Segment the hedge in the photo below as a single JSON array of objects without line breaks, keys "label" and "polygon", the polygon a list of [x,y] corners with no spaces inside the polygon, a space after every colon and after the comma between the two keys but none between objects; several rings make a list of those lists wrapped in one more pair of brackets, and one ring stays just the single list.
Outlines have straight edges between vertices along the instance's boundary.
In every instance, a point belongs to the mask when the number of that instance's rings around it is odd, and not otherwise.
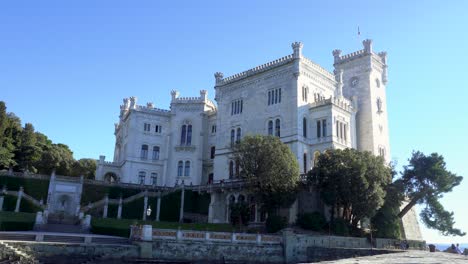
[{"label": "hedge", "polygon": [[93,218],[91,222],[91,232],[97,234],[110,235],[114,236],[129,237],[131,225],[151,225],[155,228],[164,229],[178,229],[179,227],[184,230],[208,231],[221,232],[233,232],[233,227],[229,224],[221,224],[199,223],[189,223],[167,222],[162,222],[135,220],[129,219]]},{"label": "hedge", "polygon": [[24,188],[24,192],[38,200],[42,199],[45,201],[47,197],[49,184],[49,180],[29,178],[23,178],[5,175],[1,175],[0,178],[0,188],[6,186],[8,190],[14,191],[18,191],[21,186]]},{"label": "hedge", "polygon": [[20,213],[2,211],[1,213],[0,211],[0,231],[21,231],[32,230],[34,226],[35,218],[35,214],[33,213],[26,213],[18,212]]}]

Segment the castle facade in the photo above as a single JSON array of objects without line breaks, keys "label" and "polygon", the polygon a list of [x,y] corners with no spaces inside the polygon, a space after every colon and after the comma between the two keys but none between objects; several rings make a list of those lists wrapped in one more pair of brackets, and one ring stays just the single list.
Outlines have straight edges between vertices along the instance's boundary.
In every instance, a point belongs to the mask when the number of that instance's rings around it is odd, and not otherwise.
[{"label": "castle facade", "polygon": [[172,91],[170,110],[156,108],[152,103],[138,106],[136,97],[126,98],[120,108],[119,122],[115,124],[115,150],[112,162],[106,162],[104,156],[100,157],[95,178],[102,180],[161,186],[171,186],[183,180],[186,184],[201,185],[222,180],[235,180],[239,173],[239,167],[231,157],[231,145],[247,134],[276,135],[292,149],[301,165],[301,172],[305,173],[313,167],[315,158],[323,151],[333,148],[352,148],[369,151],[390,161],[390,151],[386,101],[387,67],[386,52],[373,52],[371,40],[363,40],[363,49],[343,56],[340,50],[333,50],[334,72],[330,72],[302,55],[303,44],[298,42],[292,44],[293,53],[286,56],[226,78],[219,72],[215,73],[215,103],[209,99],[205,90],[200,91],[199,97],[181,97],[177,91]]}]

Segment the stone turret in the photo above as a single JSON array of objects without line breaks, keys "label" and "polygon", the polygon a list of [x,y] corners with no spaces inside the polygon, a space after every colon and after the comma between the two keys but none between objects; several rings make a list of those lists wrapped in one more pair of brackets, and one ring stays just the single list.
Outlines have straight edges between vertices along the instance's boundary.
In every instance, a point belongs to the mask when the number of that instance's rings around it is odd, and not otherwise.
[{"label": "stone turret", "polygon": [[336,92],[336,96],[338,97],[342,97],[343,95],[343,72],[345,72],[341,69],[337,70],[335,68],[334,72],[335,76],[336,83],[337,81]]},{"label": "stone turret", "polygon": [[216,72],[214,75],[215,79],[215,83],[218,84],[222,82],[224,76],[222,72]]},{"label": "stone turret", "polygon": [[364,52],[367,54],[371,54],[372,52],[372,40],[370,39],[365,39],[367,40],[363,40]]},{"label": "stone turret", "polygon": [[293,58],[296,59],[301,57],[302,55],[302,53],[303,43],[299,42],[295,42],[291,44],[291,45],[293,49]]},{"label": "stone turret", "polygon": [[176,90],[172,90],[171,93],[172,101],[174,101],[179,97],[180,93]]}]

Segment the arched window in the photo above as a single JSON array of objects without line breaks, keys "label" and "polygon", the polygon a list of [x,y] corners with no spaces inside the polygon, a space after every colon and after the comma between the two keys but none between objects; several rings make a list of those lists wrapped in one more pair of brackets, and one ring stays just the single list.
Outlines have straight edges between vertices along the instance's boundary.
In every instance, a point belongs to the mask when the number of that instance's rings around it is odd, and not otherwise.
[{"label": "arched window", "polygon": [[183,176],[183,162],[181,161],[179,161],[178,164],[177,172],[177,176]]},{"label": "arched window", "polygon": [[234,162],[231,160],[229,163],[229,179],[233,179],[234,177]]},{"label": "arched window", "polygon": [[306,173],[307,173],[307,153],[304,153],[303,156],[303,170],[304,168],[303,172]]},{"label": "arched window", "polygon": [[191,145],[192,133],[192,125],[188,125],[187,130],[187,136],[186,145],[190,146]]},{"label": "arched window", "polygon": [[139,183],[143,185],[144,183],[145,185],[146,172],[144,171],[139,171],[138,175],[139,179]]},{"label": "arched window", "polygon": [[268,123],[268,135],[273,135],[273,122],[271,119]]},{"label": "arched window", "polygon": [[280,137],[280,119],[276,119],[275,122],[275,135],[279,137]]},{"label": "arched window", "polygon": [[241,128],[237,128],[236,141],[236,143],[239,143],[241,139]]},{"label": "arched window", "polygon": [[152,160],[159,160],[159,156],[160,148],[159,146],[154,146],[153,149],[152,156]]},{"label": "arched window", "polygon": [[304,116],[303,121],[303,136],[306,137],[307,137],[307,120]]},{"label": "arched window", "polygon": [[181,145],[185,145],[189,146],[191,145],[192,135],[192,125],[190,124],[183,124],[181,130],[181,139],[180,143]]},{"label": "arched window", "polygon": [[152,185],[157,185],[157,180],[158,174],[154,172],[153,173],[152,171],[151,176]]},{"label": "arched window", "polygon": [[236,160],[235,163],[235,177],[238,178],[240,177],[240,165],[238,160]]},{"label": "arched window", "polygon": [[181,139],[180,143],[181,145],[185,145],[186,141],[187,126],[186,125],[182,125],[181,132]]},{"label": "arched window", "polygon": [[210,158],[213,159],[214,159],[215,155],[215,146],[212,146],[211,149],[210,154]]},{"label": "arched window", "polygon": [[233,128],[231,131],[231,145],[234,145],[235,141],[235,131]]},{"label": "arched window", "polygon": [[186,161],[185,164],[184,176],[188,176],[186,177],[190,176],[190,161]]},{"label": "arched window", "polygon": [[142,144],[141,151],[141,156],[140,154],[141,159],[147,159],[148,157],[148,145],[144,144],[143,146]]}]

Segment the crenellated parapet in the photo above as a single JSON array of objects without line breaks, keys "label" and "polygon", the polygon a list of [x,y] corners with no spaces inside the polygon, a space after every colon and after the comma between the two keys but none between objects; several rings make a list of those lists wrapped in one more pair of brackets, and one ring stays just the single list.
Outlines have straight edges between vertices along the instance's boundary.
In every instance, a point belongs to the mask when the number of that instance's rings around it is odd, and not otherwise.
[{"label": "crenellated parapet", "polygon": [[200,96],[198,97],[180,97],[179,92],[175,91],[171,91],[172,96],[173,94],[171,104],[206,104],[214,110],[216,109],[215,103],[208,99],[208,94],[207,90],[200,90]]},{"label": "crenellated parapet", "polygon": [[264,72],[269,70],[289,63],[293,61],[294,59],[293,55],[291,54],[278,59],[258,66],[243,72],[224,78],[222,73],[218,72],[215,74],[216,82],[216,86],[226,85],[227,84],[255,75],[259,73]]},{"label": "crenellated parapet", "polygon": [[349,100],[344,97],[338,97],[334,96],[336,97],[329,97],[331,98],[315,101],[316,102],[310,104],[311,108],[314,108],[326,105],[333,105],[338,107],[349,112],[356,112],[357,110],[356,105],[353,101]]},{"label": "crenellated parapet", "polygon": [[385,55],[380,55],[383,54],[387,54],[384,52],[382,52],[378,54],[373,53],[372,40],[370,39],[365,39],[367,40],[363,40],[362,45],[363,43],[363,49],[348,54],[342,55],[341,56],[342,51],[338,49],[333,50],[332,54],[334,58],[334,65],[336,65],[350,61],[359,58],[369,55],[376,55],[375,58],[379,59],[380,63],[381,63],[386,66],[386,62]]}]

